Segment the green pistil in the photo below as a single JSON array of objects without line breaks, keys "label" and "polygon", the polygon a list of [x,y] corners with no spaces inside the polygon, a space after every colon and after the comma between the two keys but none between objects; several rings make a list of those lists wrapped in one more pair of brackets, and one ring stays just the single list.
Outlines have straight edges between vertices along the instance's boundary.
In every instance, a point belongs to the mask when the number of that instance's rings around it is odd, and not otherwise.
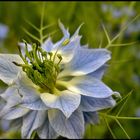
[{"label": "green pistil", "polygon": [[49,52],[44,51],[43,49],[35,44],[31,45],[32,48],[29,52],[27,42],[23,40],[25,44],[25,55],[24,57],[22,53],[20,47],[19,48],[20,56],[22,59],[24,63],[25,64],[19,64],[16,62],[12,62],[16,65],[20,67],[22,67],[23,70],[32,81],[35,84],[40,87],[39,88],[40,92],[48,92],[54,94],[60,94],[59,90],[65,90],[67,83],[62,83],[61,81],[57,82],[56,81],[58,75],[60,71],[60,64],[62,60],[62,57],[58,52],[60,48],[65,46],[69,43],[69,39],[66,39],[58,48],[55,53]]},{"label": "green pistil", "polygon": [[[32,50],[30,51],[29,52],[27,44],[24,40],[25,44],[25,56],[22,55],[20,48],[19,49],[20,55],[22,59],[25,64],[19,64],[15,62],[12,62],[16,65],[22,67],[23,71],[26,72],[27,76],[31,79],[33,83],[39,86],[41,90],[39,91],[52,93],[54,92],[57,76],[60,71],[60,65],[59,65],[62,60],[62,56],[56,52],[54,56],[53,53],[44,51],[43,49],[39,47],[35,44],[32,45]],[[55,59],[56,55],[59,60],[56,64],[55,62]]]}]

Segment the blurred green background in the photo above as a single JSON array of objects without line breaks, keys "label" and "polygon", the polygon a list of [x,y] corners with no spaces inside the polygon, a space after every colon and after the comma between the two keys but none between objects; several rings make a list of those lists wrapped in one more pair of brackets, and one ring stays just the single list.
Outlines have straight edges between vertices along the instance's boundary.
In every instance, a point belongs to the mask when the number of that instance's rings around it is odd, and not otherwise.
[{"label": "blurred green background", "polygon": [[[88,44],[90,48],[98,48],[102,41],[102,48],[106,46],[107,40],[105,34],[101,25],[104,24],[111,38],[112,38],[119,32],[122,27],[133,19],[136,15],[140,14],[140,2],[45,2],[45,6],[44,25],[52,25],[43,32],[47,35],[50,34],[54,41],[56,41],[61,38],[62,34],[58,26],[58,19],[60,19],[65,26],[68,27],[71,34],[74,32],[81,23],[84,23],[80,31],[80,35],[82,36],[81,44]],[[131,91],[133,91],[131,96],[126,105],[124,110],[122,111],[121,116],[138,116],[138,110],[140,107],[140,17],[131,24],[127,28],[116,41],[115,43],[119,44],[124,43],[137,42],[131,45],[125,46],[116,46],[109,48],[112,53],[112,58],[109,62],[109,67],[106,72],[104,78],[103,76],[103,81],[112,88],[112,89],[121,93],[122,97],[126,95]],[[4,39],[0,39],[0,53],[18,53],[17,44],[21,39],[25,39],[29,42],[35,42],[37,41],[30,37],[24,32],[23,27],[36,36],[40,36],[37,33],[26,21],[27,20],[34,24],[35,26],[39,27],[43,4],[43,2],[0,2],[0,23],[7,25],[9,30],[6,37]],[[100,124],[96,125],[91,125],[87,126],[87,129],[85,134],[85,138],[112,138],[112,137],[104,121],[101,118]],[[131,138],[140,138],[140,120],[122,120],[121,122],[123,126]],[[116,134],[117,138],[127,138],[122,129],[112,120],[108,120],[113,132]],[[10,130],[6,131],[2,130],[0,132],[0,138],[20,138],[20,133]]]}]

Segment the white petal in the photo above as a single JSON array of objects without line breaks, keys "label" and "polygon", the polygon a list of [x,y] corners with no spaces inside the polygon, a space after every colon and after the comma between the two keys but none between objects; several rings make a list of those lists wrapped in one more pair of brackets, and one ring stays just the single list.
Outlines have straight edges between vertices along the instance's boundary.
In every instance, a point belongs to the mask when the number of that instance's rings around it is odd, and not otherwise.
[{"label": "white petal", "polygon": [[70,116],[78,107],[80,103],[80,98],[82,97],[78,94],[76,94],[70,91],[66,90],[64,91],[62,91],[59,96],[52,94],[47,93],[41,94],[41,98],[46,105],[47,106],[51,108],[55,108],[61,110],[64,114],[66,117],[70,117]]},{"label": "white petal", "polygon": [[50,124],[48,119],[48,115],[46,115],[46,118],[43,124],[40,128],[37,129],[37,132],[40,138],[43,139],[55,139],[59,136],[54,130]]},{"label": "white petal", "polygon": [[94,98],[85,96],[81,96],[81,101],[80,108],[81,110],[86,112],[90,111],[94,112],[92,111],[96,111],[104,109],[115,106],[116,102],[115,101],[111,96],[106,98]]},{"label": "white petal", "polygon": [[65,117],[61,111],[57,110],[49,110],[48,113],[49,120],[51,125],[56,132],[62,136],[67,138],[74,139],[79,139],[83,137],[84,131],[84,120],[83,113],[81,111],[77,110],[68,118]]},{"label": "white petal", "polygon": [[19,60],[20,63],[20,59],[18,59],[20,57],[15,57],[18,55],[12,56],[14,57],[7,55],[9,54],[5,54],[5,57],[4,55],[0,55],[0,79],[4,82],[8,84],[12,84],[17,75],[20,70],[20,68],[16,66],[16,65],[12,63],[12,61],[16,61],[17,62]]},{"label": "white petal", "polygon": [[88,49],[79,47],[76,52],[75,55],[71,61],[65,66],[64,70],[60,73],[59,77],[68,76],[70,75],[75,76],[79,76],[88,74],[95,71],[100,67],[106,63],[111,57],[110,56],[110,52],[105,49]]},{"label": "white petal", "polygon": [[29,112],[26,116],[24,116],[23,120],[23,124],[21,129],[22,133],[22,138],[26,138],[29,139],[33,131],[40,127],[43,123],[46,115],[46,111],[31,111],[33,112]]},{"label": "white petal", "polygon": [[92,77],[86,76],[81,76],[73,78],[70,82],[69,80],[69,84],[67,84],[67,87],[70,91],[81,94],[82,95],[98,98],[105,98],[110,96],[115,93],[107,86],[102,82],[99,80]]}]

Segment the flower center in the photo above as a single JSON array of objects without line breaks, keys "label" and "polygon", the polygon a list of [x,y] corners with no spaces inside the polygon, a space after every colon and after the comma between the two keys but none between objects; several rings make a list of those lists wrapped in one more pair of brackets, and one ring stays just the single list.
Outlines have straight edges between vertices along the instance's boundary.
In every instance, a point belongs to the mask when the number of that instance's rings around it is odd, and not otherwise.
[{"label": "flower center", "polygon": [[[25,55],[23,55],[19,47],[20,55],[21,57],[24,62],[24,64],[19,64],[15,62],[12,63],[16,64],[14,65],[21,66],[23,70],[32,81],[35,84],[41,88],[39,89],[43,92],[44,91],[51,93],[53,93],[53,89],[54,90],[57,77],[61,69],[60,68],[60,63],[62,59],[62,56],[56,51],[55,53],[49,52],[44,51],[43,49],[35,44],[32,44],[30,52],[28,49],[26,41],[25,44]],[[57,63],[56,61],[57,59]]]}]

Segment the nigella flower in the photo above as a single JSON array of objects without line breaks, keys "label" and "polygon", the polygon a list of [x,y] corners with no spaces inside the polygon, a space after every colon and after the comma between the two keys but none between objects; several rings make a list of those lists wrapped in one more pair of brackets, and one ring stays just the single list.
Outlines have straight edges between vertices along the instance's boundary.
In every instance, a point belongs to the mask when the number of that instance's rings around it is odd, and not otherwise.
[{"label": "nigella flower", "polygon": [[50,37],[40,46],[34,44],[20,43],[21,49],[20,56],[16,54],[0,54],[0,79],[4,82],[8,84],[7,90],[1,94],[1,98],[6,102],[0,113],[1,117],[7,120],[13,120],[13,125],[18,124],[19,128],[21,127],[22,138],[30,138],[34,131],[41,138],[57,138],[59,135],[67,138],[81,138],[84,136],[85,124],[90,123],[94,124],[98,122],[98,115],[97,111],[114,106],[116,102],[111,96],[116,93],[101,81],[103,75],[106,68],[106,63],[111,57],[111,53],[105,49],[88,49],[87,46],[81,46],[80,43],[81,36],[79,34],[80,26],[77,30],[71,37],[69,31],[65,28],[61,22],[58,23],[64,35],[60,41],[53,43]]}]

